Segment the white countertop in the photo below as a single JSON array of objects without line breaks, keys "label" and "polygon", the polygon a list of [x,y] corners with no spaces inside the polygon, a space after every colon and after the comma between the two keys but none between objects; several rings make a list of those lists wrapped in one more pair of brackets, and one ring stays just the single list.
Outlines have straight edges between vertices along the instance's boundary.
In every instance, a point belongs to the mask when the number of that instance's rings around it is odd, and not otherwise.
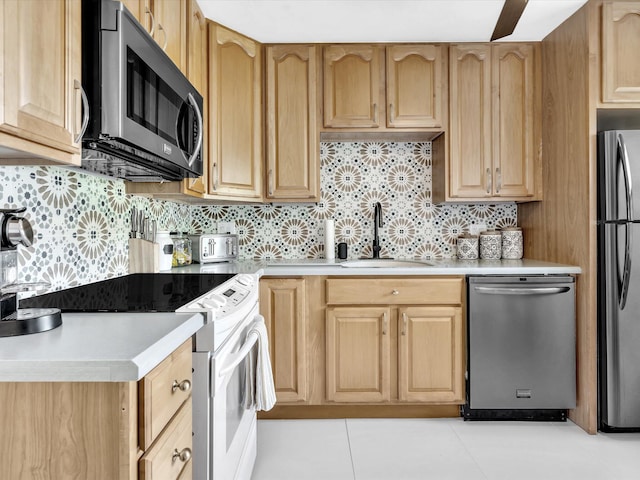
[{"label": "white countertop", "polygon": [[405,267],[389,267],[349,268],[341,266],[344,260],[309,259],[279,259],[277,260],[246,260],[226,263],[194,264],[184,267],[173,268],[170,273],[256,273],[267,276],[341,275],[368,275],[372,276],[397,275],[533,275],[581,274],[581,267],[527,259],[517,260],[464,260],[452,259],[428,260],[430,265]]},{"label": "white countertop", "polygon": [[62,326],[49,331],[27,335],[0,338],[0,381],[23,382],[56,381],[100,382],[126,382],[139,380],[203,326],[205,317],[201,314],[151,313],[62,313]]},{"label": "white countertop", "polygon": [[268,261],[264,266],[264,276],[328,275],[370,275],[374,276],[395,275],[534,275],[575,274],[581,273],[580,267],[526,259],[518,260],[468,260],[445,259],[441,260],[428,260],[430,265],[405,267],[346,268],[340,265],[343,261],[339,260],[286,260]]}]

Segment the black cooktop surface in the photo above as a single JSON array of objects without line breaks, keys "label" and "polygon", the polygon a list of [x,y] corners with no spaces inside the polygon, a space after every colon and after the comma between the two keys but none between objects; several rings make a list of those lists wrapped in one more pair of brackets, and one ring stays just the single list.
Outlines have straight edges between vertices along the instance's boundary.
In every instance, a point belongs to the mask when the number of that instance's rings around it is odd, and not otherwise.
[{"label": "black cooktop surface", "polygon": [[235,276],[234,274],[184,274],[159,273],[155,274],[131,274],[81,286],[24,299],[19,302],[19,308],[58,308],[65,312],[172,312]]}]

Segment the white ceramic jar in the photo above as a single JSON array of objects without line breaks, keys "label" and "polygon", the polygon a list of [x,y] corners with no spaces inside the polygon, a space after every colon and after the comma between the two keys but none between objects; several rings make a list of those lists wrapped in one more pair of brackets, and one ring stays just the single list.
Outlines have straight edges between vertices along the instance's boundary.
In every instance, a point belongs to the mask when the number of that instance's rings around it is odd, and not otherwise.
[{"label": "white ceramic jar", "polygon": [[482,259],[497,260],[501,258],[502,250],[502,241],[501,232],[494,230],[488,230],[480,233],[480,256]]},{"label": "white ceramic jar", "polygon": [[501,230],[502,240],[502,259],[521,259],[523,256],[523,236],[522,229],[518,227],[507,227]]},{"label": "white ceramic jar", "polygon": [[474,260],[478,258],[478,251],[479,247],[478,240],[478,236],[468,234],[464,234],[466,235],[459,236],[457,240],[457,255],[458,259],[469,260]]}]

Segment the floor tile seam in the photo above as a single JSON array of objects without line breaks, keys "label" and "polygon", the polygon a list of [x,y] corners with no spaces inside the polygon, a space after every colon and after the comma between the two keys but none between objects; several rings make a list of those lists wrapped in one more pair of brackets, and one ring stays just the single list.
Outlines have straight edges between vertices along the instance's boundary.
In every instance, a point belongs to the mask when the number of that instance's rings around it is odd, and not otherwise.
[{"label": "floor tile seam", "polygon": [[484,480],[490,480],[491,477],[487,474],[471,451],[469,449],[466,444],[462,438],[458,433],[453,424],[447,424],[460,443],[465,451],[476,466],[483,476]]},{"label": "floor tile seam", "polygon": [[346,417],[344,420],[345,429],[347,437],[347,442],[349,450],[349,455],[351,463],[353,480],[356,480],[355,466],[352,447],[351,445],[350,432],[349,434],[348,420]]}]

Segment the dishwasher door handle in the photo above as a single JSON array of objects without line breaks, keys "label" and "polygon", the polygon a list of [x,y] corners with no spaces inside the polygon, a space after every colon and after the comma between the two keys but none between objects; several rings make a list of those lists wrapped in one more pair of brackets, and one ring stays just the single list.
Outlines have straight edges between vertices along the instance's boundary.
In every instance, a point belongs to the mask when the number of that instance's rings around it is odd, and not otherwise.
[{"label": "dishwasher door handle", "polygon": [[565,293],[570,291],[570,287],[545,287],[523,288],[495,287],[487,287],[475,286],[475,291],[482,294],[497,295],[544,295]]}]

